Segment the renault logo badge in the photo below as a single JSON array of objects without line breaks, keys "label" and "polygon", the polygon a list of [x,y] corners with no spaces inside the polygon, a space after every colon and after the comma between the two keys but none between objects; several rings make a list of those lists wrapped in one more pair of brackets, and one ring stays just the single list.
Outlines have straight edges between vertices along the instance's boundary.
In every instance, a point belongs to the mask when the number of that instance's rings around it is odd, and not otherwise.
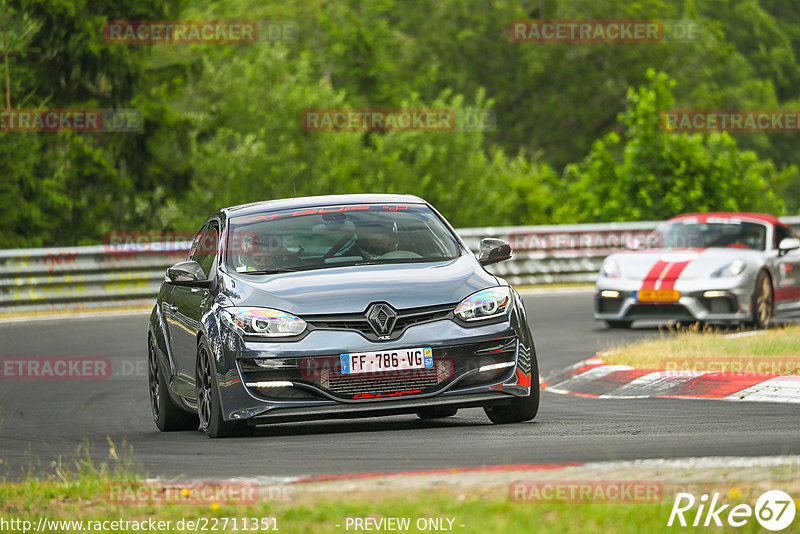
[{"label": "renault logo badge", "polygon": [[367,310],[366,317],[373,331],[379,336],[385,336],[391,333],[398,315],[389,305],[383,303],[371,304]]}]

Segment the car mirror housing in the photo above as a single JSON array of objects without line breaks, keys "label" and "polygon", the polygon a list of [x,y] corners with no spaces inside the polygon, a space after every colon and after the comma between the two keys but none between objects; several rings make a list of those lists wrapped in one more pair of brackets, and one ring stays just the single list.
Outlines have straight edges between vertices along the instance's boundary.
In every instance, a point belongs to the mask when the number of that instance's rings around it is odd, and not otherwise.
[{"label": "car mirror housing", "polygon": [[781,253],[785,253],[791,250],[794,250],[800,248],[800,239],[795,238],[791,237],[788,237],[781,240],[779,244],[778,248]]},{"label": "car mirror housing", "polygon": [[166,281],[174,285],[193,287],[210,287],[212,281],[207,278],[200,265],[195,261],[185,261],[178,263],[167,269],[166,274]]},{"label": "car mirror housing", "polygon": [[493,238],[486,238],[481,240],[480,244],[479,263],[484,266],[488,265],[509,259],[512,255],[512,251],[510,245],[505,241]]}]

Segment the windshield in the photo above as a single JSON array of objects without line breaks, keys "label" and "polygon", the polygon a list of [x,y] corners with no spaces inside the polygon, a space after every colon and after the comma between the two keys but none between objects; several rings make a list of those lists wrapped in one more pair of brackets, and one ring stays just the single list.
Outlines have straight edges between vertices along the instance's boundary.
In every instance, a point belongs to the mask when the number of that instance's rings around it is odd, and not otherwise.
[{"label": "windshield", "polygon": [[652,234],[647,240],[648,248],[707,248],[711,247],[732,248],[739,248],[757,250],[765,250],[767,228],[764,224],[725,219],[714,222],[698,222],[692,219],[666,223]]},{"label": "windshield", "polygon": [[226,263],[231,269],[241,273],[265,273],[294,271],[363,264],[407,263],[452,260],[460,254],[459,245],[449,230],[426,205],[360,205],[330,206],[246,215],[231,219],[226,248]]}]

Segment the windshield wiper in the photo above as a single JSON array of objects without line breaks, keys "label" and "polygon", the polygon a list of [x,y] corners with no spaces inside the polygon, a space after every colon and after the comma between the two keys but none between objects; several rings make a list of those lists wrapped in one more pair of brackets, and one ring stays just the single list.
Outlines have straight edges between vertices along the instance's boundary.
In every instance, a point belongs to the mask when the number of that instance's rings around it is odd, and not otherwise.
[{"label": "windshield wiper", "polygon": [[438,262],[451,261],[457,258],[453,257],[422,257],[418,258],[379,258],[368,260],[358,261],[349,265],[361,266],[362,265],[373,265],[382,264],[386,265],[395,264],[418,263]]},{"label": "windshield wiper", "polygon": [[284,268],[277,268],[275,269],[262,270],[252,271],[242,271],[241,274],[254,274],[258,275],[265,274],[273,274],[293,272],[298,272],[298,269]]}]

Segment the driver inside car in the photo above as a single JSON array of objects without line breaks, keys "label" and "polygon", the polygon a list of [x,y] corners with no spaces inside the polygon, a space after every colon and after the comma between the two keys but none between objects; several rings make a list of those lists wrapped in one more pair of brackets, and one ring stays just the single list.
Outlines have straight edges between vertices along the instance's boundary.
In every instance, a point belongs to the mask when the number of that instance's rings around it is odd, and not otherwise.
[{"label": "driver inside car", "polygon": [[398,238],[396,225],[392,224],[384,224],[366,225],[358,229],[357,244],[360,253],[364,259],[370,260],[384,255],[398,249]]},{"label": "driver inside car", "polygon": [[283,245],[278,237],[274,236],[259,236],[255,244],[255,249],[251,254],[242,256],[246,272],[261,271],[267,271],[280,268],[285,266],[286,259],[291,255],[290,251]]}]

